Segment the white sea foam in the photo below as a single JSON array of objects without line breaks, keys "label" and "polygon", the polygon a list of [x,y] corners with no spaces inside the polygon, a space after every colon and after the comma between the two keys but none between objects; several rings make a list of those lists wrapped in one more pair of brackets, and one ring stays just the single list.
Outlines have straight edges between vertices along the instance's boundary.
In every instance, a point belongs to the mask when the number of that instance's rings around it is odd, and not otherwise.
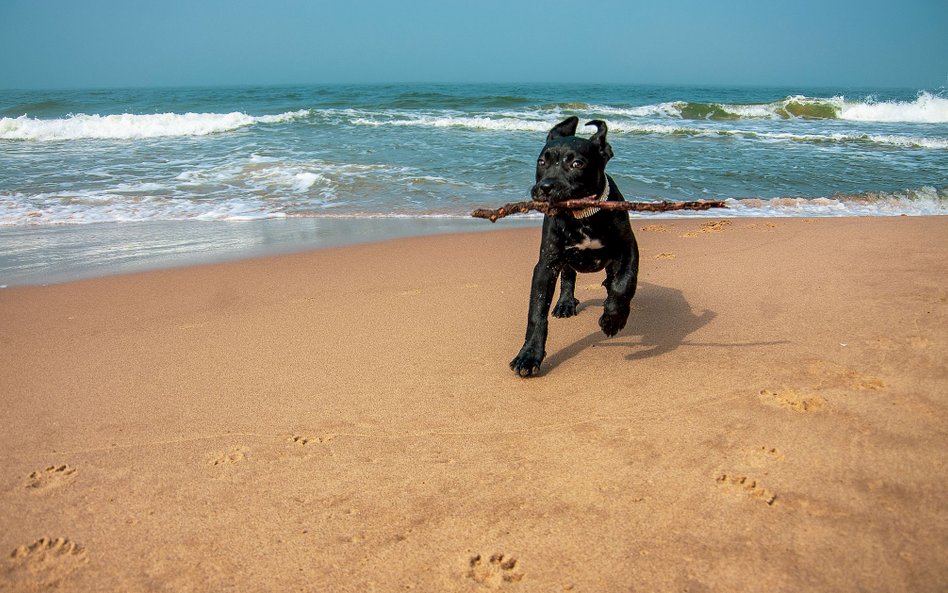
[{"label": "white sea foam", "polygon": [[[948,138],[938,138],[889,134],[803,133],[759,131],[735,128],[717,128],[617,120],[609,123],[609,132],[615,134],[647,134],[704,137],[741,137],[774,141],[821,143],[838,143],[859,142],[913,148],[948,149]],[[354,125],[424,127],[444,128],[457,127],[477,130],[500,131],[533,132],[545,133],[557,122],[556,118],[547,120],[535,119],[519,119],[515,117],[474,117],[458,115],[416,115],[379,118],[357,117],[352,120]]]},{"label": "white sea foam", "polygon": [[25,115],[15,118],[0,118],[0,139],[45,141],[87,139],[133,139],[182,136],[199,136],[230,131],[260,123],[269,124],[285,122],[305,117],[311,113],[308,109],[274,115],[252,116],[241,112],[221,113],[184,113],[93,115],[77,114],[55,119],[36,119]]},{"label": "white sea foam", "polygon": [[406,190],[400,198],[407,201],[415,186],[436,183],[442,185],[450,180],[429,178],[412,169],[397,166],[331,162],[319,160],[291,161],[254,155],[236,162],[221,162],[187,170],[161,181],[123,182],[95,189],[70,189],[40,193],[5,192],[0,189],[0,226],[75,224],[102,222],[131,222],[173,220],[245,220],[309,215],[354,207],[350,202],[355,195],[364,204],[372,204],[371,196],[381,196],[373,206],[385,214],[390,206],[381,190],[401,184]]},{"label": "white sea foam", "polygon": [[844,103],[841,108],[838,117],[845,120],[871,122],[939,123],[948,123],[948,98],[936,96],[926,92],[921,92],[914,102],[864,102]]},{"label": "white sea foam", "polygon": [[[197,221],[239,221],[276,218],[467,218],[470,209],[461,205],[448,209],[408,211],[389,206],[373,210],[368,204],[340,202],[320,195],[311,195],[298,202],[274,201],[266,195],[246,195],[210,199],[125,195],[115,192],[77,191],[45,194],[0,193],[0,226],[24,226],[124,222],[190,220]],[[632,217],[774,217],[948,215],[948,188],[921,187],[917,189],[888,193],[880,192],[812,198],[792,197],[727,199],[728,209],[702,212],[648,214],[636,213]],[[272,175],[283,176],[289,185],[296,176],[288,169]]]},{"label": "white sea foam", "polygon": [[631,107],[617,107],[602,105],[592,105],[586,106],[585,111],[602,114],[607,116],[630,117],[665,116],[674,117],[681,116],[675,102],[665,102],[663,103]]},{"label": "white sea foam", "polygon": [[816,143],[869,143],[910,148],[948,149],[948,139],[913,136],[888,135],[880,134],[853,134],[839,133],[817,134],[802,134],[775,132],[758,132],[746,130],[723,130],[715,132],[688,130],[681,130],[680,133],[693,133],[697,135],[711,136],[715,134],[719,135],[745,137],[773,141],[782,141]]},{"label": "white sea foam", "polygon": [[889,193],[883,192],[870,192],[852,195],[837,194],[832,196],[816,198],[783,198],[761,199],[751,198],[726,200],[729,215],[769,217],[885,216],[924,216],[948,214],[948,188],[937,189],[929,185],[916,189]]},{"label": "white sea foam", "polygon": [[242,220],[285,217],[283,213],[262,200],[249,197],[234,198],[211,201],[203,200],[187,200],[149,196],[130,196],[107,192],[80,191],[74,192],[30,194],[15,193],[9,194],[0,193],[0,226],[79,224],[106,222],[133,222],[163,220]]},{"label": "white sea foam", "polygon": [[357,117],[351,121],[355,125],[378,126],[398,126],[443,128],[456,127],[480,130],[545,132],[549,130],[552,124],[547,121],[524,119],[512,117],[474,117],[458,115],[422,115],[416,116],[379,118]]}]

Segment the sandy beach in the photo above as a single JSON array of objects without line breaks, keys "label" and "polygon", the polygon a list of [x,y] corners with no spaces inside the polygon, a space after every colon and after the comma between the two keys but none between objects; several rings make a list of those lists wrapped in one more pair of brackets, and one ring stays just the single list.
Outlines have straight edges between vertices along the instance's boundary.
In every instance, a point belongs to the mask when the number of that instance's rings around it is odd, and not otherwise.
[{"label": "sandy beach", "polygon": [[643,253],[640,281],[629,326],[609,340],[598,331],[603,275],[579,275],[580,315],[552,322],[542,376],[524,381],[507,368],[523,340],[530,280],[540,238],[537,228],[413,238],[234,262],[0,291],[0,591],[337,592],[405,591],[648,592],[945,591],[948,575],[948,219],[932,217],[632,221]]}]

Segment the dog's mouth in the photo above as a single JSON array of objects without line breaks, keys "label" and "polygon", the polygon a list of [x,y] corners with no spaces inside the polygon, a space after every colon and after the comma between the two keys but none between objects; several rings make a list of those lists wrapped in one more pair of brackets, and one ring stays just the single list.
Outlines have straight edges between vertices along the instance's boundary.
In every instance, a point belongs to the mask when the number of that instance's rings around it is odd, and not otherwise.
[{"label": "dog's mouth", "polygon": [[554,188],[543,187],[538,183],[531,188],[531,196],[535,201],[553,204],[570,200],[581,199],[590,199],[599,197],[599,193],[594,191],[588,191],[572,192],[567,188]]}]

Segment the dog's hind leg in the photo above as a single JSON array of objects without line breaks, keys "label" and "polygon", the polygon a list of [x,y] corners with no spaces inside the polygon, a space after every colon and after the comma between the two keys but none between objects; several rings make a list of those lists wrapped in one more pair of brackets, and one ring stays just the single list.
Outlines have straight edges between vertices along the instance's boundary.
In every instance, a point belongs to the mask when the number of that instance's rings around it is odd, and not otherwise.
[{"label": "dog's hind leg", "polygon": [[558,300],[552,311],[552,316],[559,318],[564,318],[571,317],[576,315],[579,302],[574,295],[575,291],[576,273],[574,269],[567,265],[561,270],[561,280],[560,295]]},{"label": "dog's hind leg", "polygon": [[636,290],[639,259],[637,246],[633,238],[630,251],[622,257],[615,260],[607,267],[607,275],[603,284],[607,290],[607,297],[604,303],[604,311],[599,321],[602,331],[608,336],[612,336],[618,333],[626,324],[630,312],[631,302]]}]

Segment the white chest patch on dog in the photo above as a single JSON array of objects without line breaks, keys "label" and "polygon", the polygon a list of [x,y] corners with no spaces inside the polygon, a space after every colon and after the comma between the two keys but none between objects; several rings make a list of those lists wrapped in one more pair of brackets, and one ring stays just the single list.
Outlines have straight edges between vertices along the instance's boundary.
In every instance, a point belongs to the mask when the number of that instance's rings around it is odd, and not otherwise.
[{"label": "white chest patch on dog", "polygon": [[576,249],[583,250],[590,249],[594,250],[603,248],[603,244],[597,239],[593,239],[589,237],[584,236],[582,241],[575,246]]}]

